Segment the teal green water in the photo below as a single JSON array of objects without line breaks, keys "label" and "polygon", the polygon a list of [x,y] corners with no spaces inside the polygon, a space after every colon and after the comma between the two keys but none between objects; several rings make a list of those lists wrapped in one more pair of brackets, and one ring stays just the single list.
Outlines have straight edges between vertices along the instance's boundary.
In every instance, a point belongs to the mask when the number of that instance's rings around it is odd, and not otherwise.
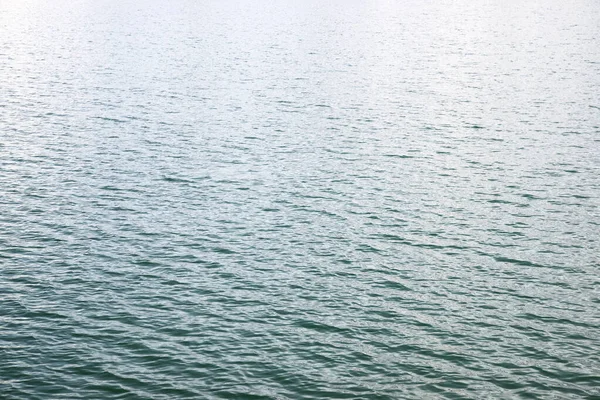
[{"label": "teal green water", "polygon": [[517,2],[509,1],[249,1],[0,1],[0,399],[600,399],[600,3],[594,0]]}]

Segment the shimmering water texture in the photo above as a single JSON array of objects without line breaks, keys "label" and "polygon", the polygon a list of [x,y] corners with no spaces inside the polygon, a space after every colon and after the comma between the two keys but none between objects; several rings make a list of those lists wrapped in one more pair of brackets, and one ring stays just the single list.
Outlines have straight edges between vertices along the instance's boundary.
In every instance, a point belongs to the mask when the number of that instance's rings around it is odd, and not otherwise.
[{"label": "shimmering water texture", "polygon": [[600,399],[600,170],[600,3],[596,0],[557,1],[383,0],[280,1],[252,0],[160,1],[0,0],[0,399]]}]

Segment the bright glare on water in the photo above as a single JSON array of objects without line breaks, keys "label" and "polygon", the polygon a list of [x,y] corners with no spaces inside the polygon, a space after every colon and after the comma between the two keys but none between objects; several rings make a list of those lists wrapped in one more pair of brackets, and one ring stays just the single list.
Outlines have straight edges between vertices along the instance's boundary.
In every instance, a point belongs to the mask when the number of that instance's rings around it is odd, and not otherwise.
[{"label": "bright glare on water", "polygon": [[600,3],[596,0],[329,0],[130,0],[0,0],[0,399],[599,399],[600,389]]}]

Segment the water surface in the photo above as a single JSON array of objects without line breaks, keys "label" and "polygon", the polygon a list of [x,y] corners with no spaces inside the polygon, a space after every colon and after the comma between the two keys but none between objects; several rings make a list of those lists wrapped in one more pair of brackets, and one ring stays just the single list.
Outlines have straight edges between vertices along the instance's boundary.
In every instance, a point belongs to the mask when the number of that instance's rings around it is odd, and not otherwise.
[{"label": "water surface", "polygon": [[30,0],[0,3],[0,399],[197,399],[403,399],[572,399],[600,397],[600,242],[600,3],[594,0],[556,1],[312,1],[56,1]]}]

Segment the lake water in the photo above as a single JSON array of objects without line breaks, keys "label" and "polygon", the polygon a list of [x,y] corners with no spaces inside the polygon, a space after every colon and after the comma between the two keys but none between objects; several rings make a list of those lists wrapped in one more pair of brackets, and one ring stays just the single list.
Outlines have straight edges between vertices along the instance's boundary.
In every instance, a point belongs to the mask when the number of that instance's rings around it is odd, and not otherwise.
[{"label": "lake water", "polygon": [[5,399],[573,399],[600,399],[600,7],[599,1],[337,0],[326,1],[246,0],[166,1],[2,0],[0,4],[0,398]]}]

